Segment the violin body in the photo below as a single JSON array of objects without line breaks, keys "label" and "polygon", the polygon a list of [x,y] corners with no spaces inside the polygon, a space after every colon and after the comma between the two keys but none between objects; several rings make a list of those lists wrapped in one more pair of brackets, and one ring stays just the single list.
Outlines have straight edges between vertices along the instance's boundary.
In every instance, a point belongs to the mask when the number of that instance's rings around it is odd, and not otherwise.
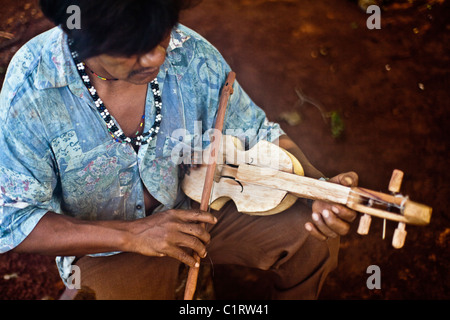
[{"label": "violin body", "polygon": [[[213,210],[219,210],[230,200],[234,202],[239,212],[251,215],[270,215],[282,212],[294,204],[298,197],[285,190],[236,180],[235,174],[236,166],[247,164],[253,165],[257,168],[269,168],[296,175],[303,176],[304,172],[300,162],[288,152],[274,144],[263,140],[259,142],[252,148],[246,151],[239,139],[225,134],[222,138],[222,147],[219,151],[217,162],[217,169],[214,178],[215,183],[211,193],[210,206]],[[188,197],[200,203],[207,165],[203,165],[191,170],[184,178],[181,185],[182,189]],[[205,149],[203,163],[209,163],[207,156],[211,154],[210,149]]]}]

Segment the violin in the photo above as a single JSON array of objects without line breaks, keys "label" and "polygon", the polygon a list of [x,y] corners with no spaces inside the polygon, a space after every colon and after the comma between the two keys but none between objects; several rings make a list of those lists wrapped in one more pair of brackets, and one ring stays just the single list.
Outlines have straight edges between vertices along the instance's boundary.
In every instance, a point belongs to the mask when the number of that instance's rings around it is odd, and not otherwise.
[{"label": "violin", "polygon": [[[259,141],[252,149],[245,150],[239,139],[225,134],[222,138],[222,145],[219,150],[216,168],[214,175],[214,185],[210,197],[210,209],[219,210],[230,200],[234,202],[238,211],[246,214],[263,216],[280,213],[292,206],[298,198],[317,200],[340,204],[363,214],[357,232],[363,235],[368,233],[371,221],[371,216],[399,222],[398,226],[394,233],[392,244],[394,248],[400,248],[404,245],[406,234],[405,225],[409,224],[422,226],[430,223],[432,208],[422,204],[412,201],[406,196],[399,193],[403,172],[399,170],[394,170],[389,186],[390,194],[375,191],[359,187],[348,187],[323,180],[305,177],[303,169],[299,161],[291,154],[277,145],[264,140]],[[181,187],[187,196],[195,201],[200,202],[207,165],[202,165],[194,170],[190,170],[183,179]],[[206,156],[210,154],[209,147],[205,151]]]},{"label": "violin", "polygon": [[[181,182],[181,188],[186,195],[193,200],[200,203],[200,210],[206,211],[210,208],[218,211],[229,201],[233,201],[238,211],[246,214],[264,216],[281,213],[290,207],[300,198],[324,201],[343,205],[362,214],[357,232],[362,235],[368,234],[372,216],[398,222],[398,226],[395,230],[392,241],[393,247],[398,249],[403,247],[407,233],[405,229],[406,224],[422,226],[430,223],[432,208],[413,201],[399,192],[404,173],[399,170],[394,170],[388,188],[390,194],[375,191],[359,187],[348,187],[323,180],[305,177],[302,165],[292,154],[275,144],[264,140],[260,141],[247,151],[240,140],[233,136],[221,134],[228,100],[233,91],[232,85],[235,79],[235,74],[232,70],[228,75],[220,97],[214,133],[209,146],[203,151],[203,164],[193,170],[188,171]],[[199,268],[189,269],[185,292],[185,300],[192,299],[195,291]],[[195,255],[197,263],[201,259]]]}]

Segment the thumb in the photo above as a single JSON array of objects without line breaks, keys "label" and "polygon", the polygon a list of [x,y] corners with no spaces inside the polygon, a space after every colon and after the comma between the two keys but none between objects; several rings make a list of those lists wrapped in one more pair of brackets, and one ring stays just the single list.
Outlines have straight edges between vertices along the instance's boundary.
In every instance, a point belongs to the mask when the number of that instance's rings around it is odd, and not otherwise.
[{"label": "thumb", "polygon": [[354,172],[345,172],[347,173],[342,173],[330,179],[329,181],[349,187],[356,187],[358,184],[358,175]]}]

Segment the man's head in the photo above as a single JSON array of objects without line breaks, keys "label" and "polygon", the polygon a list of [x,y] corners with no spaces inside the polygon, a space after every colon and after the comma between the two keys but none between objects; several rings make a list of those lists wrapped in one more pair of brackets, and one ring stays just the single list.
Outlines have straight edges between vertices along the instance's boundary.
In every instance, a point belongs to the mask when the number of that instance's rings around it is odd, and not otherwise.
[{"label": "man's head", "polygon": [[[188,7],[193,1],[179,0],[60,0],[40,0],[40,5],[44,15],[56,25],[60,25],[65,32],[73,39],[74,45],[82,60],[102,54],[122,57],[147,53],[156,47],[167,36],[169,31],[178,23],[180,11]],[[72,5],[76,5],[81,11],[81,29],[69,29],[67,23],[73,12],[66,9]]]},{"label": "man's head", "polygon": [[[94,59],[102,63],[103,72],[120,79],[138,83],[143,83],[154,74],[162,63],[161,58],[162,50],[167,48],[171,29],[178,23],[181,10],[188,8],[196,1],[182,0],[49,0],[40,0],[40,5],[44,15],[52,21],[55,25],[59,25],[72,40],[74,49],[78,52],[80,60]],[[73,13],[68,7],[76,5],[80,12],[80,28],[69,29],[68,20]]]}]

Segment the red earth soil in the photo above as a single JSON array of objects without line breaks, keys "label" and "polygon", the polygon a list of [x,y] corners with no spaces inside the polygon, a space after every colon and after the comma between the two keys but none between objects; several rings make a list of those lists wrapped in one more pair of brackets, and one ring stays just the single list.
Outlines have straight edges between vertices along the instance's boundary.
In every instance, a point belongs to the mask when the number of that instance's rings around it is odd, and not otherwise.
[{"label": "red earth soil", "polygon": [[[414,1],[386,1],[381,10],[381,29],[368,29],[365,24],[369,16],[352,0],[239,0],[225,1],[205,0],[195,8],[183,14],[182,22],[204,36],[221,51],[236,73],[239,81],[255,102],[263,108],[271,120],[279,121],[290,137],[299,144],[315,166],[329,176],[348,171],[357,171],[361,186],[386,193],[392,170],[397,168],[406,172],[401,192],[434,208],[430,225],[423,227],[409,226],[405,246],[399,250],[392,248],[390,242],[395,224],[388,221],[385,241],[381,239],[382,221],[374,219],[369,236],[361,236],[356,233],[357,222],[353,224],[349,234],[342,238],[339,265],[326,281],[320,299],[446,299],[450,297],[449,249],[450,229],[448,208],[450,204],[450,175],[447,169],[449,156],[449,70],[450,18],[449,1],[442,0]],[[63,290],[54,262],[54,258],[28,254],[5,253],[0,256],[0,299],[57,299]],[[52,26],[38,10],[34,1],[2,0],[0,15],[0,80],[2,84],[9,60],[23,43]],[[240,267],[213,265],[215,299],[263,299],[270,280],[270,274]],[[366,285],[369,265],[379,265],[381,273],[381,289],[369,289]],[[306,98],[313,100],[313,104],[305,102]]]}]

